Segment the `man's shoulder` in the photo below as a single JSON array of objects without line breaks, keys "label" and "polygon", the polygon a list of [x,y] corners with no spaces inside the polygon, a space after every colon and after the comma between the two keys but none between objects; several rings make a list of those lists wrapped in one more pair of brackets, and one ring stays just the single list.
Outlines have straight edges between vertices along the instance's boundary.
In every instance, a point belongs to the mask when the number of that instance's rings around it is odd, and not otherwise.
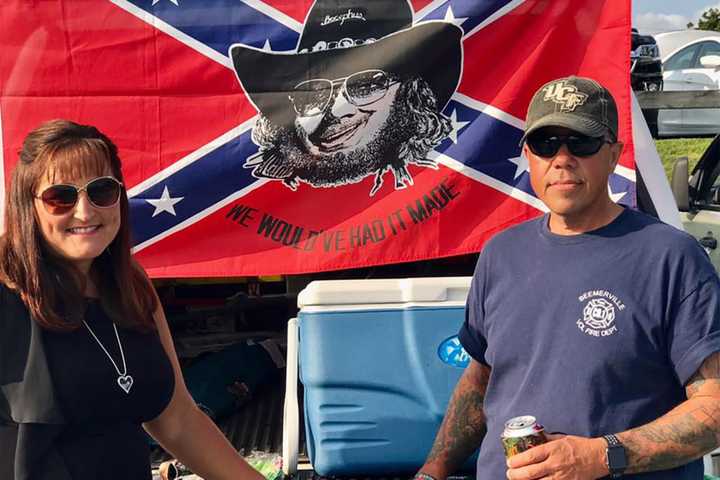
[{"label": "man's shoulder", "polygon": [[697,250],[699,247],[697,240],[689,234],[654,217],[644,213],[634,210],[628,209],[624,216],[625,232],[636,234],[640,237],[647,239],[647,246],[666,249],[686,249]]},{"label": "man's shoulder", "polygon": [[[666,252],[672,255],[682,256],[688,254],[704,253],[695,238],[689,234],[654,217],[636,210],[628,208],[617,220],[615,224],[603,229],[600,235],[604,237],[621,237],[626,246],[630,245],[643,249],[648,253],[654,253]],[[542,236],[542,222],[547,221],[547,215],[541,215],[532,219],[521,222],[496,233],[486,244],[482,251],[503,251],[509,248],[516,249],[523,244],[535,242],[537,238]]]},{"label": "man's shoulder", "polygon": [[631,211],[627,223],[632,236],[627,239],[626,245],[638,252],[638,258],[642,258],[651,263],[656,271],[665,271],[679,276],[688,282],[695,283],[716,277],[717,273],[706,252],[695,238],[686,232],[640,212]]}]

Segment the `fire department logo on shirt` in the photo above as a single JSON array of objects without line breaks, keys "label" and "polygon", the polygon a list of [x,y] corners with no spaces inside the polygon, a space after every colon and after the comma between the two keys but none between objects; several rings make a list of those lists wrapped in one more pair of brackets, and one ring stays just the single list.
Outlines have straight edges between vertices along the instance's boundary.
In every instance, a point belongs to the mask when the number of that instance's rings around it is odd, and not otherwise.
[{"label": "fire department logo on shirt", "polygon": [[617,296],[605,290],[593,290],[581,294],[577,299],[583,304],[582,313],[582,318],[577,319],[576,324],[580,331],[590,336],[599,337],[605,337],[615,334],[618,330],[615,320],[617,315],[625,309],[625,305],[619,299]]}]

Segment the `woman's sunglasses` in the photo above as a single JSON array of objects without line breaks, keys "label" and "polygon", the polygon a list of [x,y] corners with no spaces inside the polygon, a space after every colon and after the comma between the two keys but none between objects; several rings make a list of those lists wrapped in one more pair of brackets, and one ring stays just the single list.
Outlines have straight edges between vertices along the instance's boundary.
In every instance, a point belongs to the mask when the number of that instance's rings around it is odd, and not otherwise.
[{"label": "woman's sunglasses", "polygon": [[295,86],[293,91],[289,94],[289,98],[297,115],[307,117],[323,114],[333,98],[333,93],[336,88],[341,89],[349,102],[359,107],[366,106],[375,102],[384,97],[390,86],[398,82],[391,80],[390,76],[382,70],[373,69],[357,72],[347,77],[334,80],[324,79],[313,79],[302,82]]},{"label": "woman's sunglasses", "polygon": [[81,187],[69,184],[58,184],[52,185],[43,190],[37,197],[42,201],[47,212],[53,215],[62,215],[67,213],[75,207],[79,199],[80,192],[85,191],[89,201],[95,208],[107,208],[115,206],[118,203],[123,186],[123,184],[113,177],[109,176],[102,176],[94,179],[88,182],[85,186]]},{"label": "woman's sunglasses", "polygon": [[556,155],[562,145],[565,144],[569,152],[573,155],[579,157],[587,157],[596,154],[602,147],[606,143],[613,143],[602,137],[591,137],[580,134],[564,135],[552,135],[541,133],[528,136],[526,142],[531,152],[538,156],[546,158],[550,158]]}]

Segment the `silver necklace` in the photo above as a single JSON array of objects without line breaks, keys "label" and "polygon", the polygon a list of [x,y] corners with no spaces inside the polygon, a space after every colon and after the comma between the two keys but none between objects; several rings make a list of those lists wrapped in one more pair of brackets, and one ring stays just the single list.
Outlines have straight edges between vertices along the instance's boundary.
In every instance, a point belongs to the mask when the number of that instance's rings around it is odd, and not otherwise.
[{"label": "silver necklace", "polygon": [[105,347],[94,332],[90,327],[84,319],[83,323],[89,332],[109,359],[118,374],[117,383],[122,390],[128,395],[133,384],[133,377],[127,374],[127,367],[124,355],[122,343],[121,343],[116,325],[113,322],[113,327],[119,347],[121,355],[123,368],[122,372]]}]

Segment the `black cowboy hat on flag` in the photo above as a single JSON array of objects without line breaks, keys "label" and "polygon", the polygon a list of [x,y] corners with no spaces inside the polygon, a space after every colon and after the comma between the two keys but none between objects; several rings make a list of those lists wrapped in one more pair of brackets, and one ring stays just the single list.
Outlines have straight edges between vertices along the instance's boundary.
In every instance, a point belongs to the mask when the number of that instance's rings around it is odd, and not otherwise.
[{"label": "black cowboy hat on flag", "polygon": [[288,97],[297,85],[304,81],[319,78],[331,80],[340,79],[364,70],[377,69],[405,78],[420,77],[426,81],[436,97],[438,109],[442,110],[456,89],[460,78],[462,59],[462,29],[452,23],[441,21],[430,21],[412,25],[412,8],[406,0],[317,0],[310,10],[295,52],[270,52],[241,44],[234,44],[229,49],[229,54],[242,87],[258,110],[276,124],[288,126],[293,124],[296,115]]}]

